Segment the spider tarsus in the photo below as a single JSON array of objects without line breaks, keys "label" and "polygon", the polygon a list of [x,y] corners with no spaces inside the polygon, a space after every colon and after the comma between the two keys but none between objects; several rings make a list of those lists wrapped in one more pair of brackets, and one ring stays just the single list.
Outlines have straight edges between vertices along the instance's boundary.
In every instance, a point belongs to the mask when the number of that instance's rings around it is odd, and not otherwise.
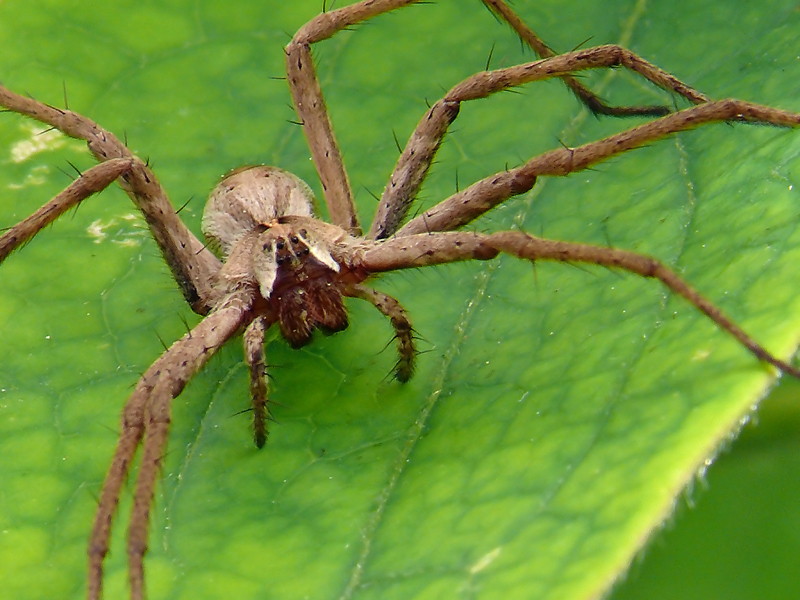
[{"label": "spider tarsus", "polygon": [[672,110],[665,106],[612,106],[608,104],[598,96],[582,85],[577,80],[573,75],[574,85],[568,85],[575,96],[595,117],[606,116],[621,118],[636,117],[657,117],[664,116],[673,112]]},{"label": "spider tarsus", "polygon": [[610,106],[600,102],[588,108],[596,115],[618,117],[618,118],[639,117],[660,117],[668,115],[673,112],[669,107],[660,105],[638,106]]},{"label": "spider tarsus", "polygon": [[254,443],[257,449],[262,449],[265,445],[269,436],[269,432],[266,423],[274,420],[269,410],[269,404],[266,400],[262,405],[257,406],[253,405]]},{"label": "spider tarsus", "polygon": [[402,383],[408,382],[414,375],[416,368],[416,360],[420,352],[416,347],[416,341],[423,339],[411,325],[407,322],[395,325],[396,332],[394,339],[397,341],[399,358],[394,367],[394,375],[397,380]]},{"label": "spider tarsus", "polygon": [[395,379],[401,383],[407,383],[412,378],[415,371],[415,367],[414,360],[409,361],[401,359],[399,359],[395,365],[393,371]]}]

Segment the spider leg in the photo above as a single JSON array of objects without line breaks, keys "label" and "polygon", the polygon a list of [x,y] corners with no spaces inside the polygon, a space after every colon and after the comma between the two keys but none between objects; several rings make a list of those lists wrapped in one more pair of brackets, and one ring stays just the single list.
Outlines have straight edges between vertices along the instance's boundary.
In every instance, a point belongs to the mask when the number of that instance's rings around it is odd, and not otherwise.
[{"label": "spider leg", "polygon": [[253,301],[252,291],[242,290],[232,293],[208,316],[167,350],[143,375],[123,411],[121,433],[110,468],[103,485],[89,545],[88,599],[99,600],[102,587],[102,563],[108,551],[112,522],[118,503],[121,490],[137,448],[142,443],[142,457],[136,484],[128,538],[128,549],[132,600],[144,599],[143,559],[146,552],[151,508],[157,478],[167,440],[171,416],[171,402],[184,388],[187,383],[206,363],[241,327],[248,317]]},{"label": "spider leg", "polygon": [[112,525],[119,501],[121,489],[126,479],[137,448],[140,444],[145,431],[145,406],[158,377],[158,368],[164,358],[164,355],[152,365],[138,383],[133,393],[126,403],[122,413],[120,434],[112,461],[105,478],[99,499],[88,547],[88,583],[87,596],[89,600],[99,600],[102,590],[103,562],[108,552]]},{"label": "spider leg", "polygon": [[[493,83],[486,82],[486,73],[477,74],[455,87],[423,117],[401,156],[386,188],[367,237],[371,239],[383,239],[395,233],[422,184],[445,133],[458,114],[460,102],[486,96],[509,87],[536,80],[559,76],[593,112],[621,116],[644,115],[656,116],[670,112],[666,107],[608,107],[569,74],[582,69],[625,66],[658,86],[681,95],[696,104],[708,101],[705,96],[620,46],[604,46],[557,56],[536,36],[502,0],[483,0],[485,5],[509,24],[544,60],[547,66],[529,74],[531,64],[491,72]],[[300,29],[286,48],[287,77],[296,111],[303,126],[325,193],[332,221],[353,235],[361,235],[354,204],[352,192],[315,70],[310,48],[312,44],[330,37],[343,29],[381,14],[412,4],[418,0],[366,0],[356,4],[321,14]]]},{"label": "spider leg", "polygon": [[317,77],[310,48],[312,44],[331,37],[341,30],[382,13],[414,3],[418,0],[370,0],[320,14],[304,25],[295,35],[285,49],[288,81],[296,112],[301,122],[321,181],[332,222],[355,236],[361,235],[361,229],[356,212],[351,188]]},{"label": "spider leg", "polygon": [[344,288],[344,295],[365,300],[370,303],[384,315],[389,318],[394,329],[397,342],[399,357],[394,369],[395,377],[401,382],[406,382],[413,376],[417,351],[415,347],[412,324],[407,312],[396,299],[382,292],[360,284],[350,284]]},{"label": "spider leg", "polygon": [[604,160],[677,132],[687,130],[709,122],[742,121],[786,127],[800,127],[800,114],[733,99],[711,102],[683,110],[597,141],[574,148],[559,148],[535,157],[523,165],[485,178],[449,197],[410,221],[397,232],[397,236],[456,229],[470,222],[510,197],[521,194],[531,189],[539,176],[563,176],[583,170]]},{"label": "spider leg", "polygon": [[[661,116],[672,112],[667,106],[610,106],[605,103],[595,94],[574,77],[570,76],[562,76],[561,78],[577,97],[592,113],[619,117],[642,116]],[[550,58],[558,54],[545,44],[503,0],[482,0],[485,6],[493,13],[508,24],[527,45],[531,47],[540,58]],[[701,95],[691,90],[694,96],[702,102],[707,100]],[[674,90],[682,95],[686,95],[682,91]]]},{"label": "spider leg", "polygon": [[244,354],[250,373],[250,388],[252,401],[255,445],[260,449],[264,446],[268,437],[267,422],[272,419],[269,409],[267,394],[266,365],[264,353],[265,335],[267,330],[271,324],[262,316],[256,318],[249,324],[244,333]]},{"label": "spider leg", "polygon": [[[447,131],[458,115],[462,102],[483,98],[516,86],[589,69],[623,66],[640,75],[652,83],[666,90],[676,92],[696,105],[708,102],[707,98],[667,73],[619,46],[607,45],[564,54],[508,68],[476,73],[458,84],[428,110],[416,127],[400,157],[385,189],[367,238],[383,239],[395,233],[405,217],[425,178]],[[441,230],[442,226],[431,224],[426,213],[420,219],[424,218],[426,227],[433,231]],[[420,230],[409,230],[406,225],[398,234],[406,235]],[[529,186],[509,195],[514,195],[529,190],[533,182]]]},{"label": "spider leg", "polygon": [[643,277],[657,279],[673,292],[682,296],[710,319],[721,329],[727,332],[759,359],[772,365],[784,373],[800,378],[800,370],[771,354],[729,318],[723,312],[657,259],[625,250],[537,238],[521,232],[506,231],[492,234],[457,232],[422,234],[406,237],[394,237],[367,250],[358,266],[369,272],[379,272],[475,259],[486,260],[494,258],[501,252],[534,262],[540,260],[592,264],[625,270]]},{"label": "spider leg", "polygon": [[119,183],[143,214],[148,225],[186,300],[198,314],[207,314],[218,299],[211,283],[213,276],[220,268],[220,262],[191,232],[180,219],[152,171],[112,134],[89,119],[69,110],[56,108],[12,92],[0,85],[0,106],[54,127],[68,136],[86,141],[91,152],[102,162],[117,158],[132,160],[133,164],[119,179]]},{"label": "spider leg", "polygon": [[130,170],[133,164],[133,159],[120,158],[110,160],[95,166],[80,175],[73,183],[29,217],[7,230],[0,238],[0,263],[16,249],[29,241],[41,230],[52,223],[63,214],[90,196],[101,191],[110,185],[117,178]]},{"label": "spider leg", "polygon": [[[479,99],[513,87],[587,69],[624,66],[661,88],[678,93],[697,105],[707,102],[707,98],[667,73],[619,46],[607,45],[564,54],[508,68],[476,73],[455,86],[427,111],[412,134],[396,165],[383,194],[367,238],[382,239],[395,233],[405,217],[425,178],[447,131],[458,115],[462,102]],[[443,228],[431,224],[426,213],[422,217],[429,230],[436,231]],[[397,234],[404,235],[419,232],[410,230],[405,226]],[[530,189],[531,181],[529,186],[509,195],[514,195]]]}]

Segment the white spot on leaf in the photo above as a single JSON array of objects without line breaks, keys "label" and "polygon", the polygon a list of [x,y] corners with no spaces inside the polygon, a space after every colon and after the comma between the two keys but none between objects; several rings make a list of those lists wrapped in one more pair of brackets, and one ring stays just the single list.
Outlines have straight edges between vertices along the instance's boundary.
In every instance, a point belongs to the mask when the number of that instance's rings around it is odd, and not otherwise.
[{"label": "white spot on leaf", "polygon": [[[94,243],[99,244],[111,235],[111,242],[124,247],[136,247],[141,245],[141,238],[147,236],[147,232],[137,214],[130,214],[123,215],[119,218],[124,222],[121,226],[117,218],[113,218],[108,221],[104,221],[101,219],[94,220],[87,228],[87,232],[90,237],[94,238]],[[130,230],[128,227],[134,227]],[[116,228],[112,231],[108,231],[114,228]]]},{"label": "white spot on leaf", "polygon": [[11,150],[11,160],[15,163],[21,163],[37,153],[53,150],[63,147],[66,143],[66,138],[59,130],[43,128],[41,125],[25,124],[24,128],[30,136],[29,139],[22,140],[12,145]]},{"label": "white spot on leaf", "polygon": [[11,183],[8,185],[9,189],[22,189],[31,186],[36,186],[44,184],[48,175],[50,170],[48,166],[44,165],[38,165],[29,172],[21,183]]},{"label": "white spot on leaf", "polygon": [[501,553],[502,547],[497,547],[483,556],[471,566],[469,570],[470,574],[474,575],[480,572],[489,566],[499,555]]}]

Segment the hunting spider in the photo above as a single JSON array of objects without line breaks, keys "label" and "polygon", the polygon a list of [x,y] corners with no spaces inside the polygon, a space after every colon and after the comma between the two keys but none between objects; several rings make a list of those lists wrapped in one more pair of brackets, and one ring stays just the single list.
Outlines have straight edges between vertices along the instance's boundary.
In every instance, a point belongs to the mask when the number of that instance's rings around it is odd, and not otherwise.
[{"label": "hunting spider", "polygon": [[[316,78],[310,46],[348,27],[409,4],[412,0],[371,0],[324,13],[300,29],[286,49],[287,78],[298,117],[303,127],[324,192],[332,224],[314,218],[309,188],[292,174],[269,166],[242,167],[227,175],[212,192],[202,224],[210,245],[203,244],[184,226],[149,166],[109,132],[85,117],[0,88],[0,104],[10,111],[26,115],[85,142],[99,162],[38,212],[7,231],[0,239],[0,261],[80,201],[118,181],[142,214],[189,306],[204,319],[166,351],[143,375],[125,406],[118,444],[101,492],[89,547],[88,598],[100,598],[103,562],[108,551],[111,526],[131,461],[142,446],[128,537],[131,598],[144,598],[144,559],[155,487],[168,436],[172,400],[230,338],[243,332],[246,363],[250,374],[255,444],[260,447],[266,443],[270,418],[264,348],[266,331],[275,324],[293,348],[308,344],[315,329],[336,333],[349,325],[342,297],[364,299],[387,317],[394,329],[399,355],[393,375],[403,383],[413,375],[416,356],[411,318],[397,300],[364,284],[378,273],[462,261],[494,259],[501,252],[530,262],[551,261],[597,265],[656,279],[689,302],[761,360],[797,377],[800,371],[768,352],[670,269],[648,256],[613,248],[544,239],[518,230],[487,233],[460,230],[490,209],[533,188],[540,176],[565,176],[672,134],[711,122],[755,122],[788,127],[800,126],[800,115],[738,100],[713,101],[620,46],[604,46],[555,55],[499,0],[483,1],[543,58],[523,65],[478,73],[454,86],[423,116],[404,149],[389,180],[370,228],[363,236],[354,206],[353,195]],[[528,83],[559,76],[595,114],[654,117],[630,129],[583,146],[558,148],[472,184],[429,209],[406,219],[442,141],[463,103]],[[621,66],[695,106],[674,112],[664,106],[609,108],[570,74],[584,70]]]}]

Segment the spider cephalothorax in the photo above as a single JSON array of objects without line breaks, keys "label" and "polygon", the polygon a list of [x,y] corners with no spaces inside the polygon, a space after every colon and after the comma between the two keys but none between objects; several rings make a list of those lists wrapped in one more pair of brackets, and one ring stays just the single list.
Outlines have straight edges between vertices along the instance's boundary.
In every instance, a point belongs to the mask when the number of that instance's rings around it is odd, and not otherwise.
[{"label": "spider cephalothorax", "polygon": [[[659,280],[672,292],[683,297],[757,357],[796,377],[800,371],[766,350],[672,270],[654,258],[625,250],[539,238],[517,230],[491,233],[457,231],[505,200],[530,190],[541,177],[568,175],[666,136],[712,122],[754,122],[786,127],[800,127],[799,114],[738,100],[714,101],[622,47],[609,45],[556,55],[500,0],[483,0],[542,60],[476,74],[455,85],[426,112],[411,135],[387,183],[368,234],[362,236],[351,188],[312,62],[311,45],[380,14],[412,4],[417,0],[366,0],[321,14],[299,30],[285,49],[287,82],[320,179],[332,223],[316,219],[309,187],[293,174],[269,166],[245,167],[229,173],[211,193],[202,223],[210,244],[204,245],[182,222],[151,168],[113,135],[86,117],[33,100],[0,86],[0,102],[8,111],[26,115],[85,142],[100,164],[87,171],[49,203],[0,237],[0,261],[74,205],[117,180],[141,212],[189,306],[204,318],[154,362],[141,377],[124,408],[117,446],[101,491],[89,545],[88,596],[95,600],[101,595],[103,562],[108,552],[112,520],[137,451],[141,454],[128,535],[131,594],[137,600],[144,597],[144,564],[154,492],[169,433],[172,401],[226,342],[241,332],[250,380],[256,446],[266,443],[269,417],[264,343],[267,330],[276,323],[293,348],[308,343],[316,329],[332,333],[348,326],[343,297],[365,299],[390,320],[400,352],[394,375],[403,382],[413,375],[415,354],[412,323],[397,299],[363,284],[368,278],[383,272],[462,261],[489,260],[502,253],[530,262],[546,260],[604,266]],[[408,220],[409,210],[462,103],[552,77],[560,77],[592,112],[609,115],[651,117],[646,123],[576,148],[561,147],[475,182]],[[677,112],[663,106],[609,107],[572,76],[577,71],[621,66],[693,105]]]}]

